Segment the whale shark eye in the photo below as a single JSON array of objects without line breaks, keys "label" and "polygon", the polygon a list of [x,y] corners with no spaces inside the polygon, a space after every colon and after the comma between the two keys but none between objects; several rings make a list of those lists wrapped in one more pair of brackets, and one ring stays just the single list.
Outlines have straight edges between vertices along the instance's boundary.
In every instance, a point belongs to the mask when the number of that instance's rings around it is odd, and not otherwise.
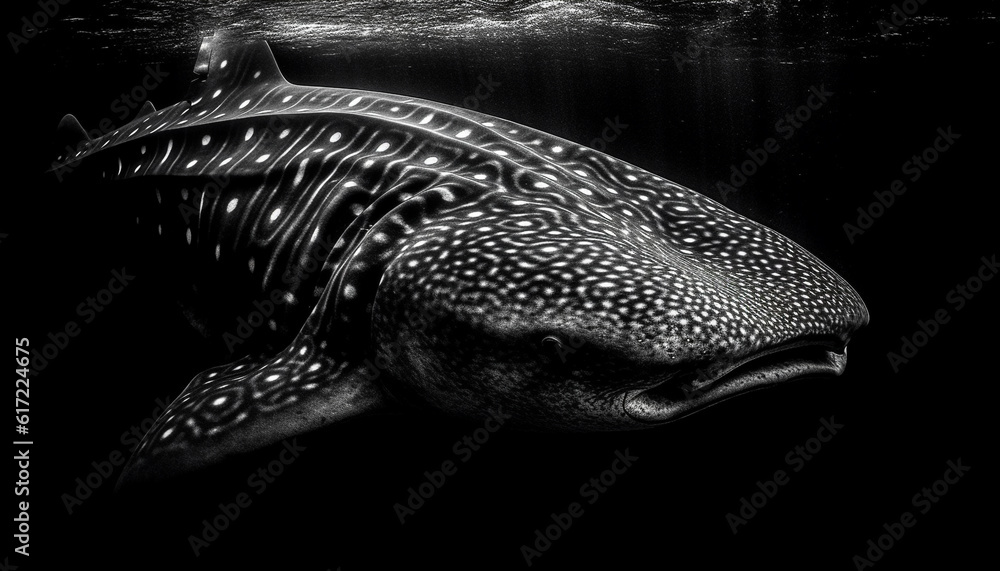
[{"label": "whale shark eye", "polygon": [[554,348],[563,346],[562,341],[556,336],[552,335],[548,335],[543,338],[540,342],[542,347],[549,347]]},{"label": "whale shark eye", "polygon": [[568,349],[562,339],[555,335],[548,335],[539,340],[539,346],[542,353],[550,358],[565,362],[565,357]]}]

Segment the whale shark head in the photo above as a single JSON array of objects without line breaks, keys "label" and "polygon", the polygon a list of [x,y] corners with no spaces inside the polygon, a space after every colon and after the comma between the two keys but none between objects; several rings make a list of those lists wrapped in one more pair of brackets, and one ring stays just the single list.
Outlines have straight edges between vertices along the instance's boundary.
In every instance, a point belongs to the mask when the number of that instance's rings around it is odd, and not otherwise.
[{"label": "whale shark head", "polygon": [[469,415],[498,405],[517,422],[537,428],[575,430],[621,430],[670,421],[736,394],[805,376],[841,374],[846,364],[846,346],[852,334],[869,321],[865,304],[846,281],[795,242],[697,193],[636,169],[640,184],[622,184],[616,191],[607,186],[599,208],[592,203],[599,189],[535,190],[530,201],[506,195],[453,214],[422,233],[387,271],[377,297],[374,326],[382,350],[381,361],[397,381],[389,386],[398,397]]}]

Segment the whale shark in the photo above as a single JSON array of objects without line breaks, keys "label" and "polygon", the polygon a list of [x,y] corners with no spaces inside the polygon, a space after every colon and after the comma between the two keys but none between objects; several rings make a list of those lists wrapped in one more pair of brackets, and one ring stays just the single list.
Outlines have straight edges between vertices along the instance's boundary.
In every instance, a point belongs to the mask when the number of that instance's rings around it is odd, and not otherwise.
[{"label": "whale shark", "polygon": [[191,277],[192,322],[224,334],[231,353],[224,363],[197,374],[148,431],[124,470],[120,483],[155,480],[204,468],[283,439],[360,416],[389,411],[433,412],[474,420],[501,409],[511,425],[530,430],[588,432],[656,427],[744,392],[804,377],[843,373],[848,341],[870,318],[861,297],[843,278],[791,239],[677,183],[596,150],[520,124],[471,110],[399,94],[291,84],[284,78],[267,42],[229,43],[217,35],[202,41],[188,98],[158,111],[148,103],[136,120],[92,139],[71,114],[59,123],[60,140],[75,141],[53,162],[53,170],[121,189],[135,202],[137,227],[155,241],[169,271]]}]

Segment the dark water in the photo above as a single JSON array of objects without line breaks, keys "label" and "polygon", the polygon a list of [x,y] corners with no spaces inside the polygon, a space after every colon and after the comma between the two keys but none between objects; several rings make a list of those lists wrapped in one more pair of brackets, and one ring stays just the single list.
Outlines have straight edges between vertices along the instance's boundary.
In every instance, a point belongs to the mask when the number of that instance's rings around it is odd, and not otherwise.
[{"label": "dark water", "polygon": [[[5,330],[40,344],[74,319],[83,329],[31,382],[38,458],[32,468],[32,559],[11,558],[23,568],[65,568],[64,559],[109,569],[192,568],[368,569],[402,565],[453,568],[524,568],[520,548],[579,496],[580,485],[609,467],[618,448],[641,458],[534,563],[532,568],[636,567],[690,569],[747,564],[782,569],[844,569],[905,510],[916,512],[910,497],[942,476],[946,461],[960,457],[974,468],[876,563],[876,570],[962,564],[988,544],[973,516],[983,510],[988,454],[980,442],[993,415],[982,387],[991,385],[998,282],[989,282],[959,309],[947,296],[996,251],[996,9],[989,4],[950,5],[930,0],[894,32],[882,35],[878,22],[893,15],[892,3],[792,2],[476,2],[72,2],[15,54],[8,49],[8,157],[0,248],[9,294]],[[55,124],[64,113],[75,113],[88,130],[107,117],[119,125],[135,116],[114,103],[156,65],[169,74],[148,96],[160,108],[183,97],[201,38],[220,30],[233,37],[268,39],[289,81],[387,91],[477,108],[591,146],[721,200],[717,185],[771,137],[780,145],[738,191],[727,194],[726,206],[780,231],[813,252],[851,282],[867,302],[873,321],[850,345],[848,371],[839,379],[818,379],[744,396],[663,428],[639,433],[569,436],[498,432],[402,527],[391,507],[453,455],[452,444],[478,427],[440,418],[373,418],[299,439],[310,448],[196,559],[187,540],[247,486],[247,476],[277,457],[277,448],[194,478],[135,494],[116,497],[106,481],[69,516],[61,499],[114,450],[127,450],[120,435],[152,412],[157,398],[176,396],[195,373],[226,358],[223,345],[192,332],[128,229],[129,215],[108,190],[45,176]],[[792,471],[784,456],[813,435],[829,414],[846,426],[734,536],[724,518],[778,470]],[[940,308],[951,318],[924,348],[895,374],[886,357]],[[139,277],[89,324],[75,310],[123,265]],[[852,244],[843,229],[897,178],[909,188]],[[962,137],[914,182],[901,168],[949,126]],[[833,94],[786,138],[776,124],[821,88]],[[9,6],[8,31],[39,8],[27,3]],[[487,98],[474,99],[483,77],[496,85]],[[628,126],[601,140],[609,121]]]}]

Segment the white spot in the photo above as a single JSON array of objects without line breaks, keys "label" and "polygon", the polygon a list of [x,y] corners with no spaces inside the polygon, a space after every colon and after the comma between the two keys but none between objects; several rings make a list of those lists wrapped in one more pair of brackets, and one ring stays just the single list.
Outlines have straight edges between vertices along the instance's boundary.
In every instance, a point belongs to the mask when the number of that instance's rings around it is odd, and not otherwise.
[{"label": "white spot", "polygon": [[282,139],[287,137],[290,133],[290,129],[285,129],[280,133],[279,138],[281,138]]},{"label": "white spot", "polygon": [[168,438],[173,432],[174,428],[170,428],[165,431],[164,432],[161,436],[162,439]]},{"label": "white spot", "polygon": [[433,114],[429,114],[423,118],[419,123],[419,124],[423,125],[428,123],[432,120],[434,115]]},{"label": "white spot", "polygon": [[189,245],[192,243],[192,232],[190,228],[189,227],[186,231],[186,240]]},{"label": "white spot", "polygon": [[212,95],[213,99],[218,97],[222,92],[222,91],[223,90],[219,89]]},{"label": "white spot", "polygon": [[304,356],[307,353],[308,349],[306,346],[303,346],[300,350],[299,352],[300,356]]},{"label": "white spot", "polygon": [[477,174],[472,178],[479,180],[483,180],[487,178],[487,175],[483,174]]},{"label": "white spot", "polygon": [[261,71],[256,71],[253,76],[255,79],[260,77],[261,75]]},{"label": "white spot", "polygon": [[278,380],[281,376],[277,374],[274,374],[269,376],[265,379],[268,382],[272,382]]},{"label": "white spot", "polygon": [[356,288],[352,285],[348,285],[344,287],[343,294],[345,299],[353,299],[357,294]]},{"label": "white spot", "polygon": [[553,152],[558,153],[562,152],[564,150],[562,146],[556,146],[552,147],[552,149]]},{"label": "white spot", "polygon": [[220,166],[223,166],[227,164],[233,160],[232,157],[229,157],[220,162]]},{"label": "white spot", "polygon": [[246,107],[250,104],[251,100],[247,99],[240,104],[239,108],[242,109]]},{"label": "white spot", "polygon": [[248,141],[253,137],[254,133],[254,128],[250,127],[247,131],[245,135],[245,141]]},{"label": "white spot", "polygon": [[546,183],[542,182],[536,182],[534,185],[535,188],[544,189],[542,188],[547,188],[551,186]]},{"label": "white spot", "polygon": [[161,160],[160,165],[164,164],[172,151],[173,143],[172,139],[168,140],[167,148],[163,158]]},{"label": "white spot", "polygon": [[438,162],[439,158],[431,156],[424,160],[424,164],[427,165],[432,165]]},{"label": "white spot", "polygon": [[147,150],[147,148],[145,145],[141,146],[141,147],[140,151],[142,155],[146,154]]},{"label": "white spot", "polygon": [[481,211],[472,211],[474,212],[470,212],[467,216],[471,218],[476,218],[482,216],[484,213]]},{"label": "white spot", "polygon": [[313,372],[319,369],[322,366],[318,363],[315,363],[310,366],[308,370],[309,372]]},{"label": "white spot", "polygon": [[233,197],[227,205],[227,213],[230,213],[234,211],[238,204],[238,199]]},{"label": "white spot", "polygon": [[260,163],[267,161],[270,157],[270,154],[265,154],[257,158],[255,162]]},{"label": "white spot", "polygon": [[190,161],[186,166],[186,168],[191,168],[197,164],[197,159]]},{"label": "white spot", "polygon": [[221,253],[221,245],[217,244],[215,248],[215,257],[217,261],[220,259]]},{"label": "white spot", "polygon": [[202,139],[202,144],[203,146],[207,146],[211,141],[211,136],[209,135],[205,135]]},{"label": "white spot", "polygon": [[390,144],[386,142],[381,143],[376,150],[376,152],[381,152],[379,153],[386,151],[390,146]]},{"label": "white spot", "polygon": [[545,253],[553,253],[558,251],[558,248],[555,246],[548,246],[541,249],[541,251]]},{"label": "white spot", "polygon": [[633,175],[626,175],[626,179],[627,178],[631,181],[636,181],[637,179],[638,178]]},{"label": "white spot", "polygon": [[228,60],[223,60],[220,65],[220,68],[225,68],[228,64]]},{"label": "white spot", "polygon": [[226,401],[227,397],[223,396],[214,400],[211,404],[214,406],[219,406],[223,405]]},{"label": "white spot", "polygon": [[464,138],[468,137],[471,133],[471,129],[466,129],[461,131],[455,136],[458,138]]},{"label": "white spot", "polygon": [[348,106],[351,107],[355,106],[361,101],[362,97],[360,96],[349,102]]},{"label": "white spot", "polygon": [[284,98],[283,98],[282,102],[285,103],[289,102],[292,98],[292,97],[293,96],[289,95]]},{"label": "white spot", "polygon": [[332,136],[331,135],[330,142],[336,142],[340,140],[343,134],[339,132],[335,132]]},{"label": "white spot", "polygon": [[281,208],[277,208],[271,213],[270,219],[273,223],[280,216],[281,212]]},{"label": "white spot", "polygon": [[248,262],[248,265],[250,272],[254,272],[255,266],[255,259],[251,257]]}]

